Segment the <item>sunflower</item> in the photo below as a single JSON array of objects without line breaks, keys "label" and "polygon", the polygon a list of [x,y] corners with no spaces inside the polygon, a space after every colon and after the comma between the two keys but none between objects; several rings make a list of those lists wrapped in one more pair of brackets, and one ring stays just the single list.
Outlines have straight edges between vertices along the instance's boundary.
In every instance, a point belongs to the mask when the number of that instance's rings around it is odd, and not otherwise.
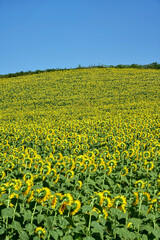
[{"label": "sunflower", "polygon": [[65,175],[67,179],[70,179],[74,177],[74,171],[70,170],[68,170]]},{"label": "sunflower", "polygon": [[41,238],[43,238],[45,233],[45,229],[41,227],[37,227],[35,231],[36,234]]},{"label": "sunflower", "polygon": [[77,189],[81,189],[82,187],[82,181],[79,180],[77,183],[78,186]]},{"label": "sunflower", "polygon": [[104,190],[103,193],[104,198],[108,197],[112,196],[111,195],[110,191],[106,190]]},{"label": "sunflower", "polygon": [[131,164],[131,169],[133,172],[137,171],[137,165],[135,164]]},{"label": "sunflower", "polygon": [[62,203],[60,208],[59,211],[59,212],[62,216],[66,208],[67,204],[67,202],[63,202],[65,203]]},{"label": "sunflower", "polygon": [[78,200],[76,200],[73,202],[74,206],[74,210],[69,214],[74,215],[79,211],[79,210],[81,206],[81,202]]},{"label": "sunflower", "polygon": [[115,168],[117,164],[118,163],[114,160],[111,160],[106,164],[112,168]]},{"label": "sunflower", "polygon": [[133,205],[137,205],[139,201],[139,199],[138,192],[134,192],[134,200]]},{"label": "sunflower", "polygon": [[56,195],[50,197],[53,197],[51,204],[52,205],[52,209],[54,209],[55,208],[57,203],[57,198]]},{"label": "sunflower", "polygon": [[124,176],[126,176],[128,173],[128,169],[129,168],[125,167],[121,170],[121,175]]},{"label": "sunflower", "polygon": [[151,203],[147,212],[147,214],[152,210],[150,209],[154,209],[155,211],[157,203],[157,199],[153,199],[151,202]]},{"label": "sunflower", "polygon": [[7,161],[5,165],[6,169],[7,170],[11,171],[14,167],[14,163],[10,161]]},{"label": "sunflower", "polygon": [[23,179],[25,182],[30,181],[32,182],[34,177],[33,177],[32,173],[26,173],[25,175],[24,173]]},{"label": "sunflower", "polygon": [[55,177],[57,173],[56,169],[52,168],[49,175],[51,177]]},{"label": "sunflower", "polygon": [[134,223],[130,222],[127,224],[127,228],[132,229],[133,229],[133,224]]},{"label": "sunflower", "polygon": [[98,208],[94,207],[93,206],[92,213],[95,212],[98,214],[102,213],[101,212]]},{"label": "sunflower", "polygon": [[0,180],[2,180],[5,176],[6,175],[4,171],[0,170]]},{"label": "sunflower", "polygon": [[28,180],[28,181],[23,184],[21,188],[22,193],[25,197],[29,192],[30,190],[33,185],[33,182]]},{"label": "sunflower", "polygon": [[51,193],[50,194],[50,189],[46,187],[41,189],[36,189],[34,192],[34,198],[38,201],[36,202],[41,202],[39,203],[47,201],[50,197]]},{"label": "sunflower", "polygon": [[10,207],[13,207],[14,205],[12,201],[12,199],[16,198],[17,200],[19,197],[19,195],[15,193],[13,193],[9,195],[10,200],[11,198]]},{"label": "sunflower", "polygon": [[144,188],[145,184],[142,180],[139,180],[135,182],[135,187],[142,188]]},{"label": "sunflower", "polygon": [[104,199],[103,192],[95,192],[95,193],[97,200],[98,204],[101,206],[102,206]]},{"label": "sunflower", "polygon": [[151,200],[150,195],[149,193],[145,192],[143,192],[142,195],[142,202],[149,202]]},{"label": "sunflower", "polygon": [[144,168],[149,171],[151,171],[154,167],[154,163],[152,162],[145,161],[144,165],[145,167]]},{"label": "sunflower", "polygon": [[143,155],[145,159],[148,159],[150,156],[150,152],[148,151],[144,151]]},{"label": "sunflower", "polygon": [[91,163],[90,167],[89,168],[91,172],[93,172],[97,170],[97,167],[95,163]]},{"label": "sunflower", "polygon": [[55,180],[53,181],[55,185],[58,181],[59,179],[59,174],[56,175],[56,177],[55,175],[53,179]]},{"label": "sunflower", "polygon": [[126,197],[122,196],[118,195],[120,196],[116,196],[113,200],[113,206],[119,209],[124,211],[125,212],[126,212],[125,207],[127,204]]},{"label": "sunflower", "polygon": [[106,175],[110,175],[112,171],[112,167],[108,166],[106,166],[105,172],[106,170]]},{"label": "sunflower", "polygon": [[67,205],[71,206],[71,205],[73,202],[73,198],[71,194],[69,193],[65,194],[64,193],[62,200],[64,203],[65,201]]},{"label": "sunflower", "polygon": [[103,202],[102,206],[103,206],[107,209],[111,208],[112,206],[112,201],[109,197],[105,197],[103,200]]},{"label": "sunflower", "polygon": [[103,206],[103,210],[104,218],[107,219],[108,215],[107,209],[104,207]]},{"label": "sunflower", "polygon": [[42,167],[40,171],[40,175],[44,176],[43,177],[43,181],[44,180],[46,176],[50,174],[51,170],[51,167],[49,166],[43,166],[43,169]]}]

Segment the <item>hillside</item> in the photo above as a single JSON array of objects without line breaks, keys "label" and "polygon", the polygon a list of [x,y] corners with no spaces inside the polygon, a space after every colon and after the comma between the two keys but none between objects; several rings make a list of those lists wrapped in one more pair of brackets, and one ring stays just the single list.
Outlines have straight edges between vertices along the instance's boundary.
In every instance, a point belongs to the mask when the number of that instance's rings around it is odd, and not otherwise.
[{"label": "hillside", "polygon": [[117,240],[134,239],[158,240],[160,235],[159,223],[160,219],[160,77],[160,71],[155,69],[139,69],[93,68],[91,69],[74,69],[7,78],[1,78],[1,97],[2,103],[1,108],[0,151],[0,239],[27,239],[38,240],[42,239],[71,240],[102,240],[113,239]]},{"label": "hillside", "polygon": [[22,76],[14,78],[9,78],[1,79],[2,87],[1,86],[2,91],[1,95],[2,101],[2,120],[15,119],[35,120],[44,118],[49,119],[73,119],[99,117],[105,118],[108,114],[133,113],[147,111],[155,113],[158,112],[160,104],[160,74],[159,70],[141,69],[112,69],[98,68],[96,69],[79,69],[38,74],[36,75]]}]

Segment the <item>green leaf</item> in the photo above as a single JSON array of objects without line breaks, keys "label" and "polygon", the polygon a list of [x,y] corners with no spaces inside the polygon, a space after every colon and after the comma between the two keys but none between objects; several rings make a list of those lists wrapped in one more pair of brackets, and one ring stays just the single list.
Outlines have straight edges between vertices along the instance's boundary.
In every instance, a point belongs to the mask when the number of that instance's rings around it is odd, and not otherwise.
[{"label": "green leaf", "polygon": [[37,208],[36,209],[40,212],[44,207],[40,205],[35,207]]},{"label": "green leaf", "polygon": [[124,218],[125,220],[127,216],[127,213],[119,212],[118,214],[118,218],[119,220]]},{"label": "green leaf", "polygon": [[95,186],[95,180],[94,182],[91,178],[88,182],[89,184]]},{"label": "green leaf", "polygon": [[19,234],[20,240],[28,240],[29,239],[28,234],[24,231],[20,231]]},{"label": "green leaf", "polygon": [[49,230],[50,235],[56,240],[58,239],[58,233],[55,231]]},{"label": "green leaf", "polygon": [[29,210],[28,210],[24,213],[23,218],[24,216],[24,222],[30,220],[31,220],[32,214],[33,213]]},{"label": "green leaf", "polygon": [[133,233],[129,231],[125,228],[120,228],[116,227],[114,230],[115,233],[121,238],[130,239],[131,240],[135,239],[136,235]]},{"label": "green leaf", "polygon": [[106,223],[106,219],[102,218],[100,218],[99,221],[104,227]]},{"label": "green leaf", "polygon": [[5,231],[5,229],[4,228],[0,228],[0,235],[2,235]]},{"label": "green leaf", "polygon": [[88,236],[83,239],[84,240],[94,240],[96,239],[90,236]]},{"label": "green leaf", "polygon": [[84,205],[82,208],[82,213],[90,212],[92,210],[92,206],[88,205]]},{"label": "green leaf", "polygon": [[41,239],[37,236],[36,236],[32,239],[35,240],[39,240]]},{"label": "green leaf", "polygon": [[21,231],[22,228],[20,222],[14,220],[13,225],[12,223],[13,228],[15,228],[18,232]]},{"label": "green leaf", "polygon": [[148,238],[146,234],[143,234],[142,236],[142,240],[148,240]]},{"label": "green leaf", "polygon": [[138,228],[138,226],[140,226],[142,222],[142,220],[138,218],[132,218],[131,220],[130,218],[130,222],[132,222],[135,227]]},{"label": "green leaf", "polygon": [[40,224],[45,218],[45,216],[40,214],[38,214],[37,219],[38,224]]},{"label": "green leaf", "polygon": [[157,239],[159,239],[160,233],[160,228],[159,230],[155,230],[155,228],[152,232]]},{"label": "green leaf", "polygon": [[60,237],[63,236],[63,231],[59,229],[57,229],[57,232]]},{"label": "green leaf", "polygon": [[103,226],[99,224],[100,223],[96,221],[92,221],[91,224],[91,226],[94,228],[91,229],[92,233],[100,233],[101,238],[103,239],[104,230]]},{"label": "green leaf", "polygon": [[34,224],[29,223],[25,225],[25,229],[29,232],[30,236],[34,231]]},{"label": "green leaf", "polygon": [[149,232],[150,234],[153,230],[153,227],[149,224],[145,224],[147,225],[141,225],[140,230],[143,230],[141,231],[145,230]]},{"label": "green leaf", "polygon": [[73,240],[72,236],[68,235],[67,235],[63,237],[62,236],[62,240]]},{"label": "green leaf", "polygon": [[1,211],[2,217],[7,218],[7,217],[12,218],[14,214],[14,209],[12,208],[6,208]]}]

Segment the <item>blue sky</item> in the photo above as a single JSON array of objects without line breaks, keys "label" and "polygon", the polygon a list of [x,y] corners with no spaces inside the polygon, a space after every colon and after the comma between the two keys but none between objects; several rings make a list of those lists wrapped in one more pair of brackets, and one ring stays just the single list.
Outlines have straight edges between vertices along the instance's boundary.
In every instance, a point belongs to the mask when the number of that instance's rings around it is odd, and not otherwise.
[{"label": "blue sky", "polygon": [[12,73],[22,71],[33,71],[38,69],[43,70],[50,68],[73,68],[79,65],[85,66],[103,64],[107,65],[128,64],[136,63],[141,64],[146,64],[154,62],[160,62],[160,29],[159,25],[160,21],[160,0],[26,0],[0,0],[0,74]]}]

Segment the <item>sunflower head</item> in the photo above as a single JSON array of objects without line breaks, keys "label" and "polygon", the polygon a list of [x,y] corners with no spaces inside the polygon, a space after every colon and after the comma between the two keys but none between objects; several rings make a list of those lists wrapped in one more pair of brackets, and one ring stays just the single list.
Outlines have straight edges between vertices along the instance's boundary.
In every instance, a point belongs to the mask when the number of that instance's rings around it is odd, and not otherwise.
[{"label": "sunflower head", "polygon": [[121,175],[124,176],[126,176],[128,173],[128,169],[129,168],[125,167],[121,170]]},{"label": "sunflower head", "polygon": [[35,231],[36,234],[41,238],[43,238],[45,233],[45,229],[41,227],[37,227]]},{"label": "sunflower head", "polygon": [[135,187],[142,188],[144,188],[145,184],[142,180],[139,180],[135,182]]},{"label": "sunflower head", "polygon": [[154,167],[154,163],[152,162],[145,161],[144,166],[147,171],[151,171]]},{"label": "sunflower head", "polygon": [[115,208],[122,209],[125,213],[125,207],[127,204],[126,197],[122,196],[116,196],[113,200],[113,205]]},{"label": "sunflower head", "polygon": [[73,211],[72,210],[70,214],[73,215],[74,215],[80,210],[81,206],[81,202],[79,200],[75,200],[72,205]]}]

